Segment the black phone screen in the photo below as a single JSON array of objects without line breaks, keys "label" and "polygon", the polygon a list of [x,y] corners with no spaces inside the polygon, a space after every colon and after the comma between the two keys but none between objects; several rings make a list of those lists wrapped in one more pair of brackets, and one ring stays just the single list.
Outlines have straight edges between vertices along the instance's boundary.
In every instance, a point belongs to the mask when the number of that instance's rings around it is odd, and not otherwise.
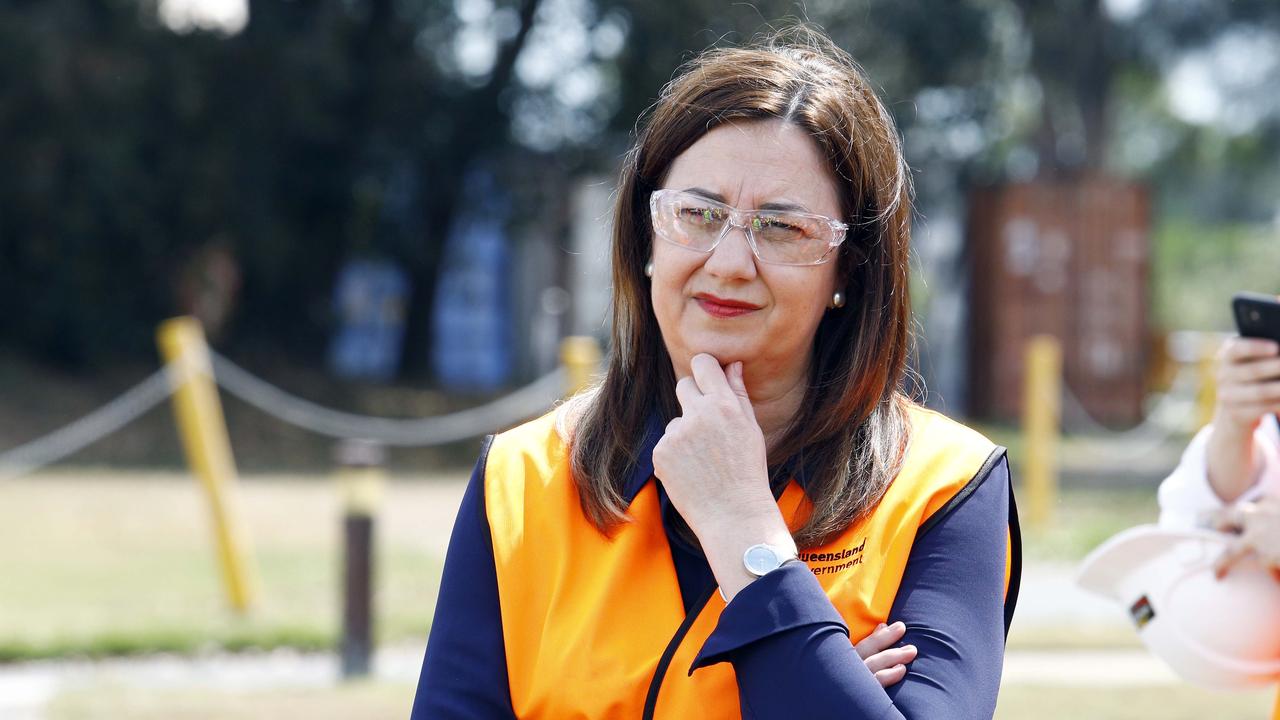
[{"label": "black phone screen", "polygon": [[1272,296],[1254,293],[1239,293],[1233,297],[1233,311],[1239,333],[1242,337],[1269,339],[1280,343],[1280,300]]},{"label": "black phone screen", "polygon": [[[1276,297],[1255,293],[1240,293],[1234,296],[1232,304],[1238,330],[1242,337],[1268,339],[1280,343],[1280,301]],[[1280,415],[1275,415],[1275,420],[1280,425]]]}]

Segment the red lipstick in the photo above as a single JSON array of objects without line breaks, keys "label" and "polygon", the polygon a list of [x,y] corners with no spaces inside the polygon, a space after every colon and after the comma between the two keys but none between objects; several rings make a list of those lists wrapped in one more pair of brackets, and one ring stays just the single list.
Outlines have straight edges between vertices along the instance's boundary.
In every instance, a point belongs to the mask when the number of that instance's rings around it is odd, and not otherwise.
[{"label": "red lipstick", "polygon": [[723,298],[705,293],[699,293],[693,297],[702,309],[710,315],[719,318],[728,318],[737,317],[758,310],[761,306],[742,301]]}]

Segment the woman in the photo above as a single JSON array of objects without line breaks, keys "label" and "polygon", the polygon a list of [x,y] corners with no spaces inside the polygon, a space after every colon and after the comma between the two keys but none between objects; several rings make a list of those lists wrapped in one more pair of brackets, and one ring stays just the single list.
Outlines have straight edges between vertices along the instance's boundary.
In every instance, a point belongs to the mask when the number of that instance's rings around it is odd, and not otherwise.
[{"label": "woman", "polygon": [[1280,345],[1270,340],[1235,337],[1225,342],[1216,360],[1217,392],[1213,422],[1193,438],[1175,471],[1162,483],[1159,492],[1162,526],[1189,528],[1205,524],[1239,532],[1241,536],[1218,561],[1218,572],[1223,575],[1244,558],[1254,554],[1280,578],[1280,421]]},{"label": "woman", "polygon": [[754,717],[990,718],[1019,571],[1004,451],[970,430],[912,404],[902,391],[910,333],[908,292],[909,179],[891,118],[851,59],[818,34],[797,29],[750,48],[711,50],[692,62],[663,90],[623,167],[613,224],[613,351],[602,383],[550,415],[488,441],[455,525],[413,717],[619,718]]}]

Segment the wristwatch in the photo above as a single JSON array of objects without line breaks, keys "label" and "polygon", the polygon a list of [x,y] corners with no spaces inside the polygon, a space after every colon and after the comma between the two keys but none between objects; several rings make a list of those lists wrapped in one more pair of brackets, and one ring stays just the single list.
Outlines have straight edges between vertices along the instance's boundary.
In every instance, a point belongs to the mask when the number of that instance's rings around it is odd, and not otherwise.
[{"label": "wristwatch", "polygon": [[[743,556],[743,565],[747,573],[757,578],[761,577],[791,562],[799,562],[798,557],[779,548],[768,544],[755,544],[746,549]],[[727,603],[729,600],[721,588],[717,588],[723,600]]]},{"label": "wristwatch", "polygon": [[766,544],[755,544],[746,549],[743,556],[743,563],[747,572],[755,577],[760,577],[790,562],[799,559],[793,554],[788,553],[777,547]]}]

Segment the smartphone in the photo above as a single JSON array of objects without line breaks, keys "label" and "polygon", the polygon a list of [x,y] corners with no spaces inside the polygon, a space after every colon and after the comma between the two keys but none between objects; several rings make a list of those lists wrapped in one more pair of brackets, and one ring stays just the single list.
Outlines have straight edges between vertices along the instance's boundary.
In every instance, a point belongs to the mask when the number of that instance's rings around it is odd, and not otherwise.
[{"label": "smartphone", "polygon": [[1243,337],[1267,339],[1280,343],[1280,301],[1276,297],[1257,293],[1238,293],[1233,297],[1232,306],[1239,334]]},{"label": "smartphone", "polygon": [[[1238,293],[1233,298],[1232,305],[1239,334],[1243,337],[1267,339],[1280,343],[1280,301],[1276,297],[1257,293]],[[1280,413],[1275,416],[1276,423],[1280,425]]]}]

